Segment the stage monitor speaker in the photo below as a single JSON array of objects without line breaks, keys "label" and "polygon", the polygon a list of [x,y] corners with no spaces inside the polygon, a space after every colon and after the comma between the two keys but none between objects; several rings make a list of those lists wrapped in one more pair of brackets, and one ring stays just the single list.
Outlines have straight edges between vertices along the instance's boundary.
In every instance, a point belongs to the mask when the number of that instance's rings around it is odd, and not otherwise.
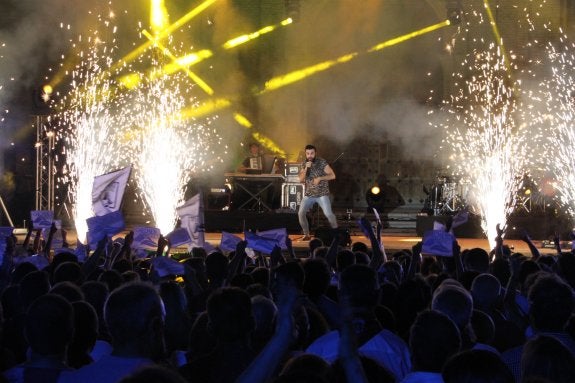
[{"label": "stage monitor speaker", "polygon": [[300,183],[284,183],[282,186],[282,207],[291,209],[291,210],[295,211],[299,210],[299,207],[304,196],[304,184]]},{"label": "stage monitor speaker", "polygon": [[231,197],[230,193],[214,192],[209,192],[207,196],[206,210],[225,210],[229,209],[231,201]]},{"label": "stage monitor speaker", "polygon": [[325,246],[330,246],[333,240],[336,231],[339,235],[339,245],[346,247],[350,246],[352,241],[351,240],[351,236],[349,230],[341,228],[334,229],[330,227],[319,227],[315,229],[314,236],[315,238],[319,238]]}]

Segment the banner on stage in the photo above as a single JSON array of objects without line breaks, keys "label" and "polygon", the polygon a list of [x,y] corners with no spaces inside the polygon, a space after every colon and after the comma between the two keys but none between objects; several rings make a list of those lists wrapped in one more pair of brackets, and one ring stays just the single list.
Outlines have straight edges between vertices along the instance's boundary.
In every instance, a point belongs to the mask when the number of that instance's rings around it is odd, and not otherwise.
[{"label": "banner on stage", "polygon": [[102,175],[94,177],[92,192],[92,207],[95,215],[100,216],[119,210],[120,208],[124,193],[131,171],[131,165],[122,169]]},{"label": "banner on stage", "polygon": [[181,223],[181,227],[186,229],[191,239],[191,247],[205,247],[205,237],[204,214],[201,192],[186,201],[182,206],[176,208],[177,213],[180,218]]}]

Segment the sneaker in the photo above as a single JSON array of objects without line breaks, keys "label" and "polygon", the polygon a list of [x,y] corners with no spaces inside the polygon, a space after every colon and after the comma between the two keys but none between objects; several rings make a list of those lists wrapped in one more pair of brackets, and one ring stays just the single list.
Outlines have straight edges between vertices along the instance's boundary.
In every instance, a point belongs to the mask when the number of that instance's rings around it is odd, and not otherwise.
[{"label": "sneaker", "polygon": [[304,236],[298,239],[298,241],[310,241],[312,239],[310,235],[304,235]]}]

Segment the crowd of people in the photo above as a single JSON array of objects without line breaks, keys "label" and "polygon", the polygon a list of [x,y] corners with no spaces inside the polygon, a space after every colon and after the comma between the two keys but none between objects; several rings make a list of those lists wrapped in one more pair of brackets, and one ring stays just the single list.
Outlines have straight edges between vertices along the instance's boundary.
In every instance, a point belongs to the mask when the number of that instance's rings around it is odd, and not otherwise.
[{"label": "crowd of people", "polygon": [[183,274],[160,273],[153,258],[163,257],[163,243],[147,257],[137,258],[131,248],[132,235],[128,233],[122,240],[102,239],[96,249],[51,249],[50,238],[31,241],[32,228],[22,243],[7,235],[0,272],[1,306],[0,363],[2,382],[208,382],[278,382],[446,382],[575,382],[575,327],[573,287],[575,283],[575,254],[562,251],[557,237],[557,255],[541,255],[525,233],[532,254],[513,253],[505,244],[500,229],[496,247],[489,252],[481,248],[461,249],[455,240],[450,258],[423,254],[421,242],[411,248],[387,255],[381,242],[381,224],[373,225],[364,218],[360,220],[371,245],[360,242],[342,246],[335,229],[332,242],[324,244],[317,238],[311,240],[305,256],[297,256],[288,237],[285,251],[277,245],[270,255],[248,256],[247,241],[240,241],[234,251],[208,251],[198,247],[181,257]]}]

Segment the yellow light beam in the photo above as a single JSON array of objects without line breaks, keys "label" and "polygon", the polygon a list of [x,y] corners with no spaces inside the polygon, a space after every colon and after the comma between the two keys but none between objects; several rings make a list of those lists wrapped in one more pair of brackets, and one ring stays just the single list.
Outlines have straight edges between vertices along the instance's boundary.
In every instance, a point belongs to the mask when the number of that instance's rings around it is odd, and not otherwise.
[{"label": "yellow light beam", "polygon": [[[172,74],[187,67],[198,64],[204,60],[213,56],[214,54],[211,50],[205,49],[177,58],[171,63],[164,65],[163,72],[167,74]],[[222,45],[222,48],[226,49],[231,49],[253,40],[282,26],[286,26],[293,23],[292,19],[288,18],[275,25],[267,26],[255,32],[239,36],[229,40]]]},{"label": "yellow light beam", "polygon": [[272,90],[274,90],[301,80],[312,75],[329,69],[338,64],[350,61],[358,55],[357,51],[356,53],[347,54],[336,59],[327,61],[283,75],[273,78],[266,82],[263,90],[256,94],[262,94]]},{"label": "yellow light beam", "polygon": [[[264,84],[264,89],[256,94],[262,94],[274,90],[301,80],[314,74],[322,72],[335,66],[349,61],[359,56],[359,53],[355,52],[341,56],[333,60],[327,61],[280,76],[271,79]],[[376,45],[366,51],[365,53],[370,53],[379,51],[383,49],[400,43],[410,39],[436,30],[443,27],[450,25],[449,19],[444,21],[398,37],[386,41]]]},{"label": "yellow light beam", "polygon": [[[195,8],[166,28],[161,31],[156,37],[159,40],[169,36],[173,32],[187,23],[213,4],[219,0],[206,0]],[[152,46],[153,42],[148,40],[116,62],[108,71],[111,72],[132,61]]]},{"label": "yellow light beam", "polygon": [[194,106],[183,109],[180,112],[180,117],[183,119],[194,119],[208,115],[213,114],[221,110],[223,110],[231,106],[232,102],[228,99],[222,98],[215,98],[207,101],[197,106]]},{"label": "yellow light beam", "polygon": [[[181,71],[182,70],[205,92],[210,95],[214,95],[214,90],[204,81],[198,76],[194,73],[190,71],[187,67],[181,67]],[[168,48],[164,46],[148,32],[144,29],[142,32],[150,41],[154,41],[154,44],[160,48],[163,54],[170,58],[173,62],[177,62],[177,58],[172,54]],[[152,81],[158,77],[167,74],[162,70],[158,70],[156,71],[152,71],[149,77]]]},{"label": "yellow light beam", "polygon": [[152,31],[156,35],[160,34],[169,24],[169,16],[165,4],[165,0],[151,0],[150,9],[150,26]]},{"label": "yellow light beam", "polygon": [[247,128],[251,128],[254,126],[253,125],[249,119],[243,115],[237,112],[236,111],[233,115],[234,118],[238,124]]},{"label": "yellow light beam", "polygon": [[246,43],[259,37],[263,35],[271,32],[275,30],[280,27],[289,25],[293,23],[293,20],[290,18],[288,18],[275,25],[266,26],[257,31],[247,34],[242,35],[229,40],[225,42],[222,46],[225,49],[230,49]]},{"label": "yellow light beam", "polygon": [[172,74],[187,67],[194,65],[212,56],[213,56],[213,51],[205,49],[180,57],[176,58],[172,63],[167,64],[163,67],[163,71],[168,74]]},{"label": "yellow light beam", "polygon": [[510,64],[507,53],[504,46],[496,21],[494,17],[488,0],[484,0],[484,7],[489,18],[492,29],[497,43],[501,50],[506,69],[510,74]]},{"label": "yellow light beam", "polygon": [[277,154],[282,157],[286,157],[286,153],[278,146],[268,137],[264,135],[260,132],[253,132],[252,137],[263,146],[270,151]]},{"label": "yellow light beam", "polygon": [[[272,140],[259,132],[255,132],[251,134],[263,147],[281,156],[285,156],[285,152]],[[212,103],[207,103],[194,110],[195,113],[199,112],[204,114],[208,111],[212,113],[221,108],[226,108],[232,105],[232,101],[225,99],[219,99]],[[158,40],[147,31],[143,29],[142,33],[160,49],[162,53],[171,59],[174,66],[178,66],[178,62],[183,62],[184,60],[176,58],[167,47],[163,46]],[[184,70],[204,91],[210,95],[214,94],[214,90],[198,76],[185,67],[178,68]],[[247,128],[252,128],[253,125],[249,119],[240,113],[234,112],[234,118],[238,124]],[[159,70],[153,71],[149,74],[149,79],[153,81],[156,78],[166,74],[165,67]],[[177,117],[189,119],[193,117],[190,108],[179,113]]]},{"label": "yellow light beam", "polygon": [[378,51],[391,46],[396,45],[400,43],[415,37],[431,32],[446,26],[450,25],[450,20],[445,20],[445,21],[432,25],[410,33],[391,39],[376,45],[368,50],[369,53]]},{"label": "yellow light beam", "polygon": [[[355,52],[338,57],[334,60],[330,60],[280,76],[274,78],[265,83],[264,89],[255,93],[258,95],[274,90],[301,80],[314,74],[322,72],[335,66],[350,61],[359,56],[359,53]],[[211,100],[197,107],[185,108],[181,113],[182,118],[196,118],[222,110],[231,106],[232,102],[227,99],[219,99],[217,100]],[[370,53],[379,51],[383,49],[400,43],[410,39],[436,30],[446,26],[450,25],[449,19],[444,21],[410,33],[388,40],[369,49],[365,53]],[[256,140],[277,153],[284,153],[270,139],[257,132],[251,134]],[[242,38],[236,46],[242,43],[249,41],[249,39]],[[242,124],[235,115],[234,116],[239,123]]]}]

